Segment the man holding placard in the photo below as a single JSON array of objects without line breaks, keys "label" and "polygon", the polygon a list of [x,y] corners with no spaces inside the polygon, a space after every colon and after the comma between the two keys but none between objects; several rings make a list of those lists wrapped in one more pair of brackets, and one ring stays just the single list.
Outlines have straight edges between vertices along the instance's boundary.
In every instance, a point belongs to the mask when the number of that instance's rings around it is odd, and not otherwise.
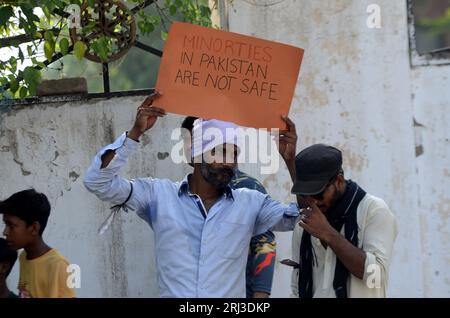
[{"label": "man holding placard", "polygon": [[[250,244],[246,272],[246,280],[247,298],[268,298],[271,294],[274,271],[275,270],[276,248],[275,234],[269,231],[252,238]],[[245,188],[255,190],[264,194],[268,194],[263,185],[256,179],[245,173],[236,167],[234,175],[229,184],[232,189]],[[183,121],[181,126],[183,137],[183,145],[186,161],[190,166],[194,167],[192,156],[192,134],[194,123],[199,118],[188,116]]]},{"label": "man holding placard", "polygon": [[[85,186],[99,198],[114,204],[122,204],[134,211],[152,227],[155,237],[155,253],[158,275],[160,297],[245,297],[245,269],[249,244],[251,237],[270,230],[289,231],[293,229],[297,221],[299,213],[297,204],[284,205],[255,190],[243,189],[232,190],[228,184],[233,176],[238,151],[236,131],[237,126],[231,123],[215,120],[200,121],[193,129],[194,139],[194,172],[186,177],[180,182],[175,182],[165,179],[141,178],[129,181],[117,175],[120,169],[125,163],[128,157],[139,144],[139,139],[142,134],[154,126],[158,117],[165,117],[165,110],[151,105],[157,94],[146,99],[139,108],[133,128],[110,145],[102,149],[95,158],[84,179]],[[289,128],[280,133],[279,151],[289,168],[291,176],[295,176],[295,149],[297,138],[294,124],[287,118],[283,118]],[[204,138],[209,128],[222,132],[222,140]]]}]

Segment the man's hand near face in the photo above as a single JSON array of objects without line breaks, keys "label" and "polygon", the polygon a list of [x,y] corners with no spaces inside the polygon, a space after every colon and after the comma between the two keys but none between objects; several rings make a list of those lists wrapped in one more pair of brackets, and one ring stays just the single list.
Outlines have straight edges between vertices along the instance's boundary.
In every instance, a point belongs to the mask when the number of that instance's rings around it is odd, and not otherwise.
[{"label": "man's hand near face", "polygon": [[299,224],[304,229],[313,236],[319,239],[327,244],[332,236],[338,234],[336,230],[331,226],[325,216],[315,203],[311,200],[305,199],[309,207],[301,209],[302,218]]},{"label": "man's hand near face", "polygon": [[305,215],[299,223],[300,228],[301,227],[313,236],[321,240],[322,244],[325,244],[325,247],[329,246],[344,265],[353,275],[362,280],[364,276],[364,266],[366,258],[365,252],[357,247],[352,245],[346,238],[331,226],[322,212],[317,206],[313,200],[306,198],[309,208],[302,209],[302,215]]}]

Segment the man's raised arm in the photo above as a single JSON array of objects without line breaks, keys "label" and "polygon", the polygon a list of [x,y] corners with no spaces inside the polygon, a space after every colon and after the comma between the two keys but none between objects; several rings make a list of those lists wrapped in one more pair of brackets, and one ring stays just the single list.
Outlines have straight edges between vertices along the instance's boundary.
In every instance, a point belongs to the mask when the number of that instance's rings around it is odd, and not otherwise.
[{"label": "man's raised arm", "polygon": [[122,134],[114,143],[101,149],[94,159],[83,180],[86,188],[100,199],[115,204],[121,204],[128,200],[127,206],[134,210],[138,210],[144,207],[145,202],[141,202],[139,194],[145,190],[146,185],[138,180],[135,183],[132,197],[130,198],[132,185],[129,181],[117,175],[119,170],[126,162],[129,155],[135,150],[139,143],[139,139],[141,135],[154,126],[158,117],[166,116],[163,109],[152,106],[153,100],[160,95],[157,93],[148,97],[138,108],[135,122],[132,129],[127,133]]}]

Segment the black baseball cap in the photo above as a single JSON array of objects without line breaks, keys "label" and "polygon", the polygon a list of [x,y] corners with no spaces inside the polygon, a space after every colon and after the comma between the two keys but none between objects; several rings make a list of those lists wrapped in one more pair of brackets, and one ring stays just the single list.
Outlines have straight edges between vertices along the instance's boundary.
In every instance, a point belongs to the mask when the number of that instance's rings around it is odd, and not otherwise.
[{"label": "black baseball cap", "polygon": [[296,179],[291,191],[293,194],[308,195],[314,195],[323,191],[332,178],[336,176],[341,169],[342,165],[342,154],[340,150],[331,146],[323,144],[316,144],[304,149],[299,153],[298,153],[295,160],[296,170]]}]

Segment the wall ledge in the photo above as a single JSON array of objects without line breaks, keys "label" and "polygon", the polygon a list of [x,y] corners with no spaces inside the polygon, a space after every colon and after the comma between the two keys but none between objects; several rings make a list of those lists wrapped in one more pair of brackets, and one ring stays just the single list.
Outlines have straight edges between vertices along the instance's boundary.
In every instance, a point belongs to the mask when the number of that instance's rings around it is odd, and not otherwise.
[{"label": "wall ledge", "polygon": [[32,97],[21,99],[4,99],[0,100],[0,106],[7,106],[12,107],[22,105],[47,104],[52,103],[56,103],[78,101],[83,101],[95,99],[107,99],[119,97],[140,96],[150,95],[154,92],[154,88],[150,89],[144,89],[125,91],[105,93],[89,93],[61,95],[47,96],[36,97]]}]

